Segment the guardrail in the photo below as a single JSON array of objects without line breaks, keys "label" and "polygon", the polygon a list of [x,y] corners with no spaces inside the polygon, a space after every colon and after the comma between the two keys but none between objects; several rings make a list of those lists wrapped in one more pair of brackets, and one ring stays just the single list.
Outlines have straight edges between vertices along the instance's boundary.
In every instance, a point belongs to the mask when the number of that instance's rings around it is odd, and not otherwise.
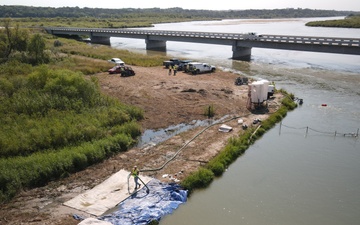
[{"label": "guardrail", "polygon": [[207,32],[180,31],[158,30],[134,29],[88,28],[50,27],[48,27],[46,32],[56,35],[89,35],[94,43],[105,43],[110,44],[110,37],[115,37],[138,38],[146,40],[147,49],[153,49],[157,48],[162,50],[166,50],[166,41],[171,41],[188,42],[210,44],[231,45],[233,48],[233,58],[246,57],[251,56],[251,47],[304,51],[345,54],[360,55],[360,38],[328,37],[304,36],[281,35],[263,34],[258,35],[251,33],[229,33]]}]

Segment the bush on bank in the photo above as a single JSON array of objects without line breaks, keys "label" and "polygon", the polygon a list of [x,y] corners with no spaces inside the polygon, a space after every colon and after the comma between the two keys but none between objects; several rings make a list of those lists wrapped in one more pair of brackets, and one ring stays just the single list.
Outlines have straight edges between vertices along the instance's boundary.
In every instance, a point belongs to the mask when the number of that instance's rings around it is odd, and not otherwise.
[{"label": "bush on bank", "polygon": [[[272,114],[265,120],[261,122],[261,126],[257,129],[253,127],[254,128],[249,128],[243,133],[237,137],[231,138],[229,139],[228,143],[220,153],[197,171],[192,173],[181,182],[182,187],[188,190],[190,194],[193,190],[203,188],[208,186],[213,180],[215,176],[221,176],[229,165],[233,162],[247,150],[249,146],[262,136],[265,132],[273,127],[284,118],[289,110],[295,109],[297,105],[292,98],[286,97],[282,100],[282,105],[279,110]],[[281,91],[287,96],[285,91]]]}]

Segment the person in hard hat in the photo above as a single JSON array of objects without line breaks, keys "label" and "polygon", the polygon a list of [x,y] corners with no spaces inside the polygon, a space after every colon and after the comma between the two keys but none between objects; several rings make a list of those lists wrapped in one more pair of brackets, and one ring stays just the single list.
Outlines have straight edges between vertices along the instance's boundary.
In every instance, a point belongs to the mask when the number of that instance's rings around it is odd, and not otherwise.
[{"label": "person in hard hat", "polygon": [[137,167],[138,166],[134,166],[131,172],[131,173],[134,178],[135,185],[135,189],[137,189],[141,187],[141,184],[138,183],[139,175],[139,171]]},{"label": "person in hard hat", "polygon": [[172,65],[170,64],[168,68],[169,68],[168,74],[170,77],[172,70]]},{"label": "person in hard hat", "polygon": [[175,77],[177,72],[178,66],[179,65],[174,65],[173,68],[173,72]]}]

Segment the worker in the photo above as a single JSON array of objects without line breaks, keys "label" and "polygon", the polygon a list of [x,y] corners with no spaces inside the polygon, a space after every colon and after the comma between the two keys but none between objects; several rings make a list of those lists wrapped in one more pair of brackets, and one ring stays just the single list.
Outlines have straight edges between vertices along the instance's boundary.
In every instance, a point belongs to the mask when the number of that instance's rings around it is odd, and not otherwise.
[{"label": "worker", "polygon": [[174,75],[175,77],[177,72],[178,66],[178,65],[174,65],[173,67]]},{"label": "worker", "polygon": [[137,189],[141,187],[141,184],[138,183],[139,175],[139,171],[137,167],[138,166],[134,166],[133,171],[132,169],[131,173],[134,178],[135,185],[135,189]]},{"label": "worker", "polygon": [[169,75],[170,76],[171,75],[172,65],[170,63],[169,68],[168,76]]}]

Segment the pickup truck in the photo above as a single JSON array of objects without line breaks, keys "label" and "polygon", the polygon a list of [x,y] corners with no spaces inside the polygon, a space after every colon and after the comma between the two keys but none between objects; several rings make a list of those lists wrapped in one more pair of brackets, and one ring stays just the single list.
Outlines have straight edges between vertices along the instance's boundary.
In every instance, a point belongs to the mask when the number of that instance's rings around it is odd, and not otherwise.
[{"label": "pickup truck", "polygon": [[196,62],[192,62],[188,64],[187,68],[187,72],[189,72],[195,75],[196,74],[203,73],[207,73],[214,72],[216,69],[216,67],[208,64],[206,63]]},{"label": "pickup truck", "polygon": [[168,61],[164,61],[163,63],[163,65],[165,68],[169,68],[169,66],[179,65],[180,64],[180,60],[176,58],[173,58]]},{"label": "pickup truck", "polygon": [[175,58],[173,58],[168,61],[164,61],[163,64],[163,65],[165,68],[169,68],[170,64],[171,66],[178,65],[178,71],[180,71],[184,70],[185,66],[189,63],[193,61],[191,60],[182,60]]}]

